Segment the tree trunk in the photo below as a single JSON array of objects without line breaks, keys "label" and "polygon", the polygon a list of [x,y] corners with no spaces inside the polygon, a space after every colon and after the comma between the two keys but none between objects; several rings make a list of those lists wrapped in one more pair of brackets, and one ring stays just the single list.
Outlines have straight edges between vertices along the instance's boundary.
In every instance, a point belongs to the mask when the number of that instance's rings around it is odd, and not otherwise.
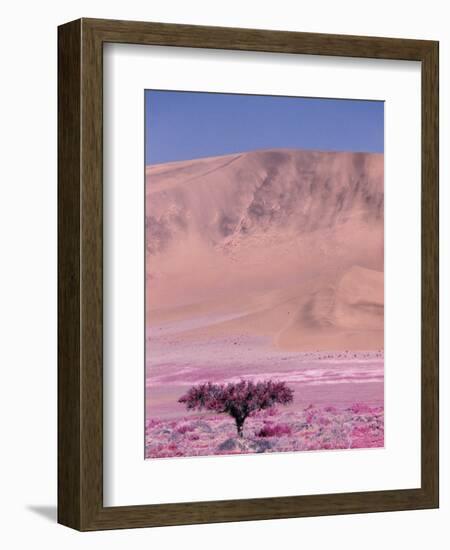
[{"label": "tree trunk", "polygon": [[235,419],[236,423],[236,424],[238,436],[242,438],[243,436],[243,429],[244,419],[237,418]]}]

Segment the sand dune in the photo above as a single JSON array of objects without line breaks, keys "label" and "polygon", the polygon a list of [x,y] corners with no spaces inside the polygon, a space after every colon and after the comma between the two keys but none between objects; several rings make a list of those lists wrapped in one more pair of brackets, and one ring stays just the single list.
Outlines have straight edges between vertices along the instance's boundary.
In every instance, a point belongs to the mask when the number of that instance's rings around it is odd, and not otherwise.
[{"label": "sand dune", "polygon": [[383,177],[383,155],[358,153],[336,153],[290,150],[272,150],[151,166],[146,169],[147,326],[183,320],[210,319],[208,323],[190,323],[182,337],[192,339],[234,334],[249,333],[267,336],[275,347],[291,350],[363,350],[383,348],[383,218],[384,200]]},{"label": "sand dune", "polygon": [[353,350],[376,349],[384,349],[384,333],[383,329],[384,313],[384,278],[382,272],[376,271],[354,266],[343,275],[336,285],[330,285],[308,295],[306,299],[298,310],[292,322],[277,335],[276,341],[279,346],[285,349],[305,349],[338,350],[349,349]]}]

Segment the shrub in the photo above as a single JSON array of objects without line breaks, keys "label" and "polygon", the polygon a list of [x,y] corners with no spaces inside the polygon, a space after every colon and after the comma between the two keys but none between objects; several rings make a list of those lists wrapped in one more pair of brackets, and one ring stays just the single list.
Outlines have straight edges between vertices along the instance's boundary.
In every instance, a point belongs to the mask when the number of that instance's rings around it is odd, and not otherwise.
[{"label": "shrub", "polygon": [[286,424],[271,424],[267,423],[256,435],[259,437],[279,437],[285,435],[291,435],[291,428]]},{"label": "shrub", "polygon": [[355,403],[350,406],[348,410],[354,413],[355,414],[359,414],[366,413],[371,411],[370,407],[367,404],[363,403]]},{"label": "shrub", "polygon": [[178,427],[176,431],[181,434],[186,434],[184,433],[190,432],[195,430],[195,427],[191,425],[187,424],[183,424],[179,426]]}]

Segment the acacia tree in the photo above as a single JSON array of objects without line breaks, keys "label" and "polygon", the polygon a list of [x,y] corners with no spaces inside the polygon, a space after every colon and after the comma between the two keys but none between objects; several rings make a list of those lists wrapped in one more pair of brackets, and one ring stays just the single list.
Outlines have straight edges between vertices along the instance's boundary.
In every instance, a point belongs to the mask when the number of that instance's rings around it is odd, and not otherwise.
[{"label": "acacia tree", "polygon": [[285,383],[271,380],[256,382],[242,380],[237,383],[220,384],[204,383],[192,387],[178,401],[186,405],[188,410],[204,410],[228,414],[235,420],[238,436],[243,437],[243,426],[246,419],[252,412],[269,408],[276,404],[287,404],[293,401],[293,391]]}]

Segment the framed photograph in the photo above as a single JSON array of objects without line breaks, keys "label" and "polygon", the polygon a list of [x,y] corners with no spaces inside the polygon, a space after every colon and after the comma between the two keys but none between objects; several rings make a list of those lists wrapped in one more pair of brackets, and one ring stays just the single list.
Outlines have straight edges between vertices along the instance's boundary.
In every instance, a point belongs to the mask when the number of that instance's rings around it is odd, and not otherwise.
[{"label": "framed photograph", "polygon": [[433,508],[438,506],[438,43],[433,41],[316,34],[89,19],[82,19],[59,26],[58,93],[58,253],[59,257],[58,394],[58,521],[81,531]]}]

